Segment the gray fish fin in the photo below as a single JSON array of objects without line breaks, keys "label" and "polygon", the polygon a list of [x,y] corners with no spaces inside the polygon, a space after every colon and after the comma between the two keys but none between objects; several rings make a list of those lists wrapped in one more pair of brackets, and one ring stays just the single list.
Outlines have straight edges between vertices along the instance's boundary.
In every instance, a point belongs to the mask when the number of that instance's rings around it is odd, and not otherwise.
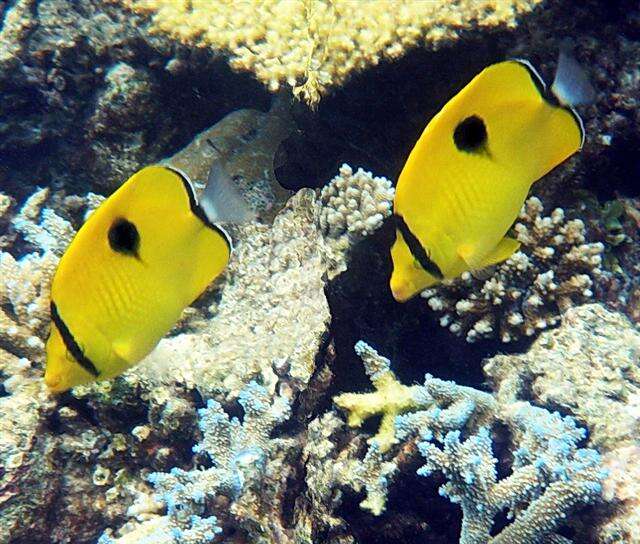
[{"label": "gray fish fin", "polygon": [[223,222],[236,224],[248,222],[255,219],[256,215],[244,200],[224,166],[222,160],[215,160],[211,168],[206,186],[200,197],[200,206],[211,223]]},{"label": "gray fish fin", "polygon": [[561,45],[555,77],[550,90],[553,94],[562,105],[571,107],[579,105],[586,105],[594,103],[596,98],[596,93],[594,88],[590,82],[586,70],[577,62],[572,53],[570,44],[566,42]]}]

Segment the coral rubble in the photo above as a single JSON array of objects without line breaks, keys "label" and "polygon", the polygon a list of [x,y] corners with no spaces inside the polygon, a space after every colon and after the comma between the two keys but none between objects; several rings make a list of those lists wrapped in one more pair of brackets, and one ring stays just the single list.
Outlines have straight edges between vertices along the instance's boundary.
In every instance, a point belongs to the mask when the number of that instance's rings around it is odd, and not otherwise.
[{"label": "coral rubble", "polygon": [[591,239],[583,221],[573,211],[570,218],[566,211],[558,207],[547,216],[541,201],[533,196],[525,202],[513,230],[521,246],[519,250],[489,273],[489,277],[476,277],[470,272],[464,273],[461,278],[446,281],[436,287],[425,290],[421,295],[433,310],[443,314],[440,320],[441,325],[472,342],[485,337],[497,336],[504,342],[510,342],[536,333],[558,323],[562,312],[570,307],[593,299],[594,285],[602,273],[602,255],[605,247],[602,242]]},{"label": "coral rubble", "polygon": [[152,26],[159,32],[166,33],[183,42],[228,53],[233,69],[250,71],[273,92],[286,84],[312,106],[332,87],[342,85],[351,73],[379,64],[384,59],[396,59],[412,48],[420,45],[434,48],[458,38],[461,28],[474,26],[485,30],[515,26],[518,16],[530,11],[538,4],[539,0],[519,0],[499,2],[425,2],[418,0],[380,0],[360,2],[341,1],[269,0],[258,5],[248,2],[218,2],[194,1],[183,3],[170,0],[125,0],[137,12],[152,14]]}]

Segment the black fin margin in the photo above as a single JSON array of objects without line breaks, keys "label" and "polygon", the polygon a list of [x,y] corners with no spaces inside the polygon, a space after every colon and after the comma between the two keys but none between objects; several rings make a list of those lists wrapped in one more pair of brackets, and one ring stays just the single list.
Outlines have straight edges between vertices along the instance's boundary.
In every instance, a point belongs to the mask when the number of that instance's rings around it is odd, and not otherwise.
[{"label": "black fin margin", "polygon": [[429,256],[427,252],[418,239],[412,232],[406,223],[403,217],[397,214],[394,214],[393,218],[396,227],[401,234],[411,253],[425,271],[440,280],[444,279],[444,275],[439,267]]},{"label": "black fin margin", "polygon": [[532,81],[543,99],[551,105],[557,107],[564,109],[572,115],[579,129],[581,137],[581,141],[580,148],[582,148],[585,140],[586,134],[583,121],[577,111],[571,106],[561,104],[556,97],[547,86],[542,77],[531,63],[527,59],[512,58],[511,61],[519,64],[527,69]]},{"label": "black fin margin", "polygon": [[211,222],[204,211],[200,206],[197,201],[193,185],[185,173],[180,170],[169,165],[159,165],[173,172],[179,177],[188,196],[190,209],[195,216],[203,222],[205,226],[213,230],[223,237],[230,251],[233,249],[233,245],[229,236],[223,229],[214,223]]},{"label": "black fin margin", "polygon": [[77,363],[81,366],[88,372],[95,377],[99,377],[100,372],[95,365],[84,353],[76,341],[71,332],[59,314],[56,304],[51,300],[50,307],[51,317],[53,322],[58,329],[60,333],[66,348],[71,354]]}]

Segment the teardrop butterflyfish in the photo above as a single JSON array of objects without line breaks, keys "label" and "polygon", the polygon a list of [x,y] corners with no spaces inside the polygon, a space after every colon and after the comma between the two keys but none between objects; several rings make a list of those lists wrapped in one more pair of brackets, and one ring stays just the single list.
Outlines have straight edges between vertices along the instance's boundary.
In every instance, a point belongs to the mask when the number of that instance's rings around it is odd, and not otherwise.
[{"label": "teardrop butterflyfish", "polygon": [[177,321],[185,307],[192,303],[226,267],[232,250],[231,240],[217,221],[238,222],[247,220],[251,214],[218,161],[212,168],[208,183],[199,203],[191,182],[183,172],[165,165],[148,166],[135,173],[92,214],[79,230],[59,262],[51,287],[51,330],[46,346],[45,382],[51,391],[60,392],[80,384],[115,377],[144,358]]},{"label": "teardrop butterflyfish", "polygon": [[467,271],[476,271],[505,260],[519,248],[519,242],[507,235],[519,212],[532,184],[581,148],[585,137],[583,124],[573,106],[593,101],[594,92],[584,73],[568,53],[562,50],[551,91],[529,62],[522,60],[509,60],[489,66],[478,74],[430,120],[409,156],[398,180],[394,204],[396,238],[391,250],[393,265],[390,287],[395,300],[403,302],[445,279],[455,278]]}]

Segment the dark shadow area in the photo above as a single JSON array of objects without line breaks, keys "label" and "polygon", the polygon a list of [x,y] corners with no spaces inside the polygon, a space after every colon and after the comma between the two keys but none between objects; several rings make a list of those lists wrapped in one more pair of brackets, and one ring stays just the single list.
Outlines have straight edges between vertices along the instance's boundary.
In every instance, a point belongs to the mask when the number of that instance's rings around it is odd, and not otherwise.
[{"label": "dark shadow area", "polygon": [[588,173],[589,186],[596,194],[601,201],[614,199],[617,194],[624,196],[633,197],[640,196],[640,162],[638,158],[638,151],[640,147],[640,135],[633,119],[628,119],[626,129],[620,133],[613,136],[610,147],[601,155],[600,159]]},{"label": "dark shadow area", "polygon": [[331,330],[336,352],[336,360],[332,369],[335,375],[332,385],[333,392],[364,390],[371,389],[371,383],[365,374],[362,362],[354,351],[354,344],[361,339],[367,342],[381,354],[391,360],[392,368],[404,384],[423,383],[425,372],[442,379],[455,380],[458,384],[484,389],[484,379],[481,368],[482,360],[499,352],[516,352],[524,349],[525,343],[504,344],[496,340],[485,340],[471,344],[440,326],[437,316],[419,296],[404,304],[396,302],[392,297],[388,284],[392,266],[389,251],[394,235],[393,225],[388,221],[383,228],[357,245],[352,254],[349,269],[333,281],[326,289],[332,316]]},{"label": "dark shadow area", "polygon": [[[321,101],[317,112],[312,111],[302,104],[295,105],[294,112],[298,130],[282,146],[288,158],[287,165],[278,172],[278,180],[286,187],[293,188],[321,186],[334,176],[342,163],[347,162],[354,168],[361,167],[395,181],[409,153],[428,121],[483,67],[503,58],[496,46],[496,38],[481,40],[478,36],[459,42],[455,48],[446,48],[435,52],[416,48],[395,63],[383,62],[376,69],[354,75],[344,87],[335,91]],[[461,62],[451,63],[451,56],[458,58]]]},{"label": "dark shadow area", "polygon": [[416,463],[401,473],[390,488],[386,510],[381,516],[375,516],[362,510],[359,505],[365,496],[346,491],[344,502],[338,512],[349,524],[358,543],[366,544],[388,544],[394,542],[406,544],[452,544],[458,542],[462,517],[460,508],[438,494],[438,489],[445,481],[440,475],[436,474],[428,478],[417,476],[416,471],[421,463]]}]

